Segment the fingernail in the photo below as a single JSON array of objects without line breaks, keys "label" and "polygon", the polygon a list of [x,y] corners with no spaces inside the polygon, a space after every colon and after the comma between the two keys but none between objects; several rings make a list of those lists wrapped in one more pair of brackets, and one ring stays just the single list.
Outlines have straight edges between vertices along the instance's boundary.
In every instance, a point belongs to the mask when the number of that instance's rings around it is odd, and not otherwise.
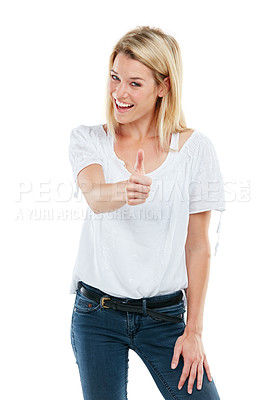
[{"label": "fingernail", "polygon": [[176,366],[176,364],[174,363],[172,363],[171,367],[173,370]]},{"label": "fingernail", "polygon": [[199,385],[198,387],[199,391],[201,389],[201,385]]},{"label": "fingernail", "polygon": [[188,392],[190,395],[192,393],[192,389],[189,389]]},{"label": "fingernail", "polygon": [[180,385],[179,384],[178,389],[181,390],[182,386]]}]

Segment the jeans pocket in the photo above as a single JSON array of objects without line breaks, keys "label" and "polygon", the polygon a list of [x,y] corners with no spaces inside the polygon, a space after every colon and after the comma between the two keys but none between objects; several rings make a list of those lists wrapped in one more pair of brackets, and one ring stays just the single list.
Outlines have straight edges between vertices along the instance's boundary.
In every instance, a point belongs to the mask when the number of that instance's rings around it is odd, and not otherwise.
[{"label": "jeans pocket", "polygon": [[80,314],[86,315],[96,311],[100,309],[101,307],[100,303],[99,303],[94,300],[90,299],[85,296],[78,290],[76,294],[75,302],[74,307],[74,312]]}]

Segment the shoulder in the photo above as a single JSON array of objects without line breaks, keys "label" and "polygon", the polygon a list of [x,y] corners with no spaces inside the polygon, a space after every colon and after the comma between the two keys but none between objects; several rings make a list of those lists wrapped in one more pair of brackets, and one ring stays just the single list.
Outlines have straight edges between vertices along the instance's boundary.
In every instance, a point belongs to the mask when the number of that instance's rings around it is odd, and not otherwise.
[{"label": "shoulder", "polygon": [[200,153],[204,153],[210,155],[216,155],[215,147],[211,138],[207,135],[200,131],[197,131],[197,136],[198,152]]},{"label": "shoulder", "polygon": [[197,142],[208,142],[208,140],[210,141],[209,137],[201,131],[197,129],[186,129],[180,132],[179,133],[180,143],[184,143],[183,144],[191,137],[197,139]]},{"label": "shoulder", "polygon": [[178,145],[179,150],[179,152],[187,140],[191,137],[194,131],[194,129],[186,129],[180,132],[179,133],[179,147]]},{"label": "shoulder", "polygon": [[203,152],[203,149],[209,149],[214,147],[213,144],[212,139],[206,134],[199,130],[195,129],[191,130],[190,129],[189,135],[187,132],[186,135],[188,135],[188,139],[191,135],[191,139],[189,141],[194,149],[200,152],[202,150]]},{"label": "shoulder", "polygon": [[196,168],[204,169],[205,168],[210,168],[212,169],[216,167],[218,162],[218,158],[216,150],[212,140],[208,135],[198,130],[193,133],[193,139],[190,144],[189,153],[191,156],[192,161],[192,165],[196,166]]},{"label": "shoulder", "polygon": [[[212,160],[217,159],[216,151],[212,141],[208,135],[196,129],[189,129],[179,133],[181,143],[184,148],[180,153],[181,158],[185,158],[189,157],[193,164],[200,162],[204,162],[205,163]],[[183,140],[181,139],[183,135]]]},{"label": "shoulder", "polygon": [[71,130],[70,137],[71,141],[78,142],[82,141],[95,142],[97,143],[104,136],[106,136],[105,132],[102,125],[89,125],[91,126],[85,125],[79,125]]},{"label": "shoulder", "polygon": [[209,145],[211,145],[211,142],[207,135],[196,129],[186,129],[178,133],[179,137],[178,150],[182,155],[183,151],[180,150],[184,147],[185,152],[189,153],[190,156],[194,155],[198,152],[203,148]]}]

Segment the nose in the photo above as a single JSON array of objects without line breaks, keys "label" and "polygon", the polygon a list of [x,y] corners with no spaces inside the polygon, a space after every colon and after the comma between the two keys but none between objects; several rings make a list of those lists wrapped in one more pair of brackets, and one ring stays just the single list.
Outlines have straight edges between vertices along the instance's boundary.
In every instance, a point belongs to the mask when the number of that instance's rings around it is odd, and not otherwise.
[{"label": "nose", "polygon": [[121,100],[124,99],[126,99],[128,95],[127,91],[126,84],[120,83],[119,84],[116,89],[116,97]]}]

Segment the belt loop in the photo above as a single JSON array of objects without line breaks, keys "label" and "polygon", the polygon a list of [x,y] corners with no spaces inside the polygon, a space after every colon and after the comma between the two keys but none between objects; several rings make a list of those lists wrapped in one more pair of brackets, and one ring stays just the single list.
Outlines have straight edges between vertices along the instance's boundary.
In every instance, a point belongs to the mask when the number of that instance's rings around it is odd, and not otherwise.
[{"label": "belt loop", "polygon": [[145,316],[147,316],[146,303],[146,299],[142,299],[142,304],[143,316],[147,317]]}]

